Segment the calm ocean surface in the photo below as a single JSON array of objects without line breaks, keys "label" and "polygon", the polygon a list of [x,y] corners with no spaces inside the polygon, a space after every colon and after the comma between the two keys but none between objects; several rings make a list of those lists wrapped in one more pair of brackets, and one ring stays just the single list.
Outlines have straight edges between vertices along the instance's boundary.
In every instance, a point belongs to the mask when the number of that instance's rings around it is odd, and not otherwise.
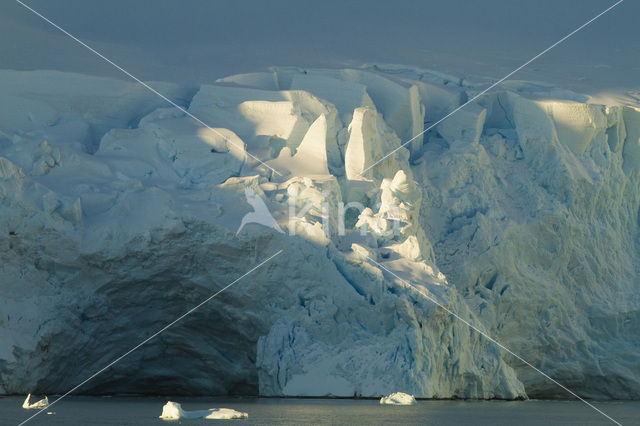
[{"label": "calm ocean surface", "polygon": [[[280,425],[325,424],[369,425],[386,424],[462,425],[607,425],[612,423],[583,403],[571,401],[521,401],[515,402],[493,401],[418,401],[417,405],[404,407],[380,406],[376,400],[292,399],[220,398],[189,398],[177,397],[168,399],[181,403],[185,410],[194,410],[221,407],[232,408],[249,414],[248,420],[197,420],[165,421],[158,419],[167,397],[68,397],[27,423],[31,425],[62,425],[66,426],[105,425],[227,425],[253,425],[276,424]],[[621,423],[627,425],[640,425],[640,401],[634,402],[599,402],[596,406]],[[17,425],[36,411],[21,409],[22,397],[0,398],[0,425]],[[55,414],[45,414],[49,411]]]}]

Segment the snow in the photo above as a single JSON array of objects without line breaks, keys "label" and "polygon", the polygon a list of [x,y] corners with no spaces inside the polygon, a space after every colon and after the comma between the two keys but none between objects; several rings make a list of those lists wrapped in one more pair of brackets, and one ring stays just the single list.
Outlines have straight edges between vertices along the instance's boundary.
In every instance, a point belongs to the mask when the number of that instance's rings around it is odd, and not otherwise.
[{"label": "snow", "polygon": [[416,403],[415,396],[400,392],[396,392],[384,397],[380,398],[380,405],[413,405]]},{"label": "snow", "polygon": [[160,418],[164,420],[196,419],[248,419],[248,414],[231,409],[225,408],[213,408],[205,410],[187,411],[182,409],[181,404],[169,400],[164,406]]}]

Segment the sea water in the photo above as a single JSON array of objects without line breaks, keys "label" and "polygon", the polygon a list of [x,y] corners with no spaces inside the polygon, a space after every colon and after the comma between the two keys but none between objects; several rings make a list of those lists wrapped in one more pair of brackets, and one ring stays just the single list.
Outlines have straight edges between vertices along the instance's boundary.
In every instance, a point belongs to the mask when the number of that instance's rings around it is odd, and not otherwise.
[{"label": "sea water", "polygon": [[[602,425],[615,424],[582,402],[574,401],[419,401],[414,406],[381,406],[377,400],[329,399],[225,398],[147,397],[73,397],[64,398],[27,423],[31,425],[56,425],[73,426],[104,425],[228,425],[270,425],[333,424],[363,425],[394,424],[455,425]],[[185,410],[197,410],[224,407],[248,413],[248,420],[193,420],[165,421],[158,418],[167,400],[179,402]],[[596,402],[596,406],[619,422],[626,425],[640,425],[640,401],[626,402]],[[0,398],[0,425],[17,425],[37,411],[21,409],[23,397]]]}]

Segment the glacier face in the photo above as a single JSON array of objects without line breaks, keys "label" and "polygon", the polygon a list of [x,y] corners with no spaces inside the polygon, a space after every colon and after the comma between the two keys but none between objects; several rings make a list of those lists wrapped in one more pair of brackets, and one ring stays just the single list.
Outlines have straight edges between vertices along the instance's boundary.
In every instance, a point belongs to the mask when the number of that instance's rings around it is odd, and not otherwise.
[{"label": "glacier face", "polygon": [[[227,77],[216,84],[193,88],[155,82],[153,86],[215,129],[208,129],[132,83],[56,72],[0,72],[0,200],[0,393],[63,393],[281,248],[282,254],[82,388],[86,393],[225,394],[379,396],[400,390],[421,397],[517,398],[526,396],[565,397],[561,390],[403,283],[405,279],[581,395],[602,398],[636,398],[640,394],[639,307],[637,296],[640,112],[632,107],[591,105],[580,95],[522,82],[487,95],[406,146],[401,145],[474,95],[475,85],[443,74],[394,66],[374,66],[357,70],[302,70],[290,68]],[[244,215],[253,211],[244,195],[247,187],[263,201],[284,232],[250,223],[237,232]],[[340,210],[341,203],[355,203],[363,209]],[[375,259],[397,278],[370,262]]]}]

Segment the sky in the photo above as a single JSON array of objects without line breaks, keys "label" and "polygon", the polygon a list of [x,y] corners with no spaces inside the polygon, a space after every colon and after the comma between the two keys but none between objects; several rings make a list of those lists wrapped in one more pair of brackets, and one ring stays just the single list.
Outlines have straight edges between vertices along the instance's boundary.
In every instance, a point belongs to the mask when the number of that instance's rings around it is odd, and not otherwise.
[{"label": "sky", "polygon": [[[368,62],[404,64],[447,72],[463,77],[500,78],[615,2],[606,0],[542,0],[534,1],[504,0],[397,0],[393,1],[333,0],[180,0],[23,0],[29,5],[143,80],[160,80],[184,83],[210,83],[225,75],[266,70],[270,66],[329,67],[356,67]],[[586,93],[622,89],[640,92],[640,1],[627,0],[516,75],[515,79],[542,81]],[[0,69],[52,69],[125,78],[110,66],[14,1],[6,0],[0,4]]]}]

